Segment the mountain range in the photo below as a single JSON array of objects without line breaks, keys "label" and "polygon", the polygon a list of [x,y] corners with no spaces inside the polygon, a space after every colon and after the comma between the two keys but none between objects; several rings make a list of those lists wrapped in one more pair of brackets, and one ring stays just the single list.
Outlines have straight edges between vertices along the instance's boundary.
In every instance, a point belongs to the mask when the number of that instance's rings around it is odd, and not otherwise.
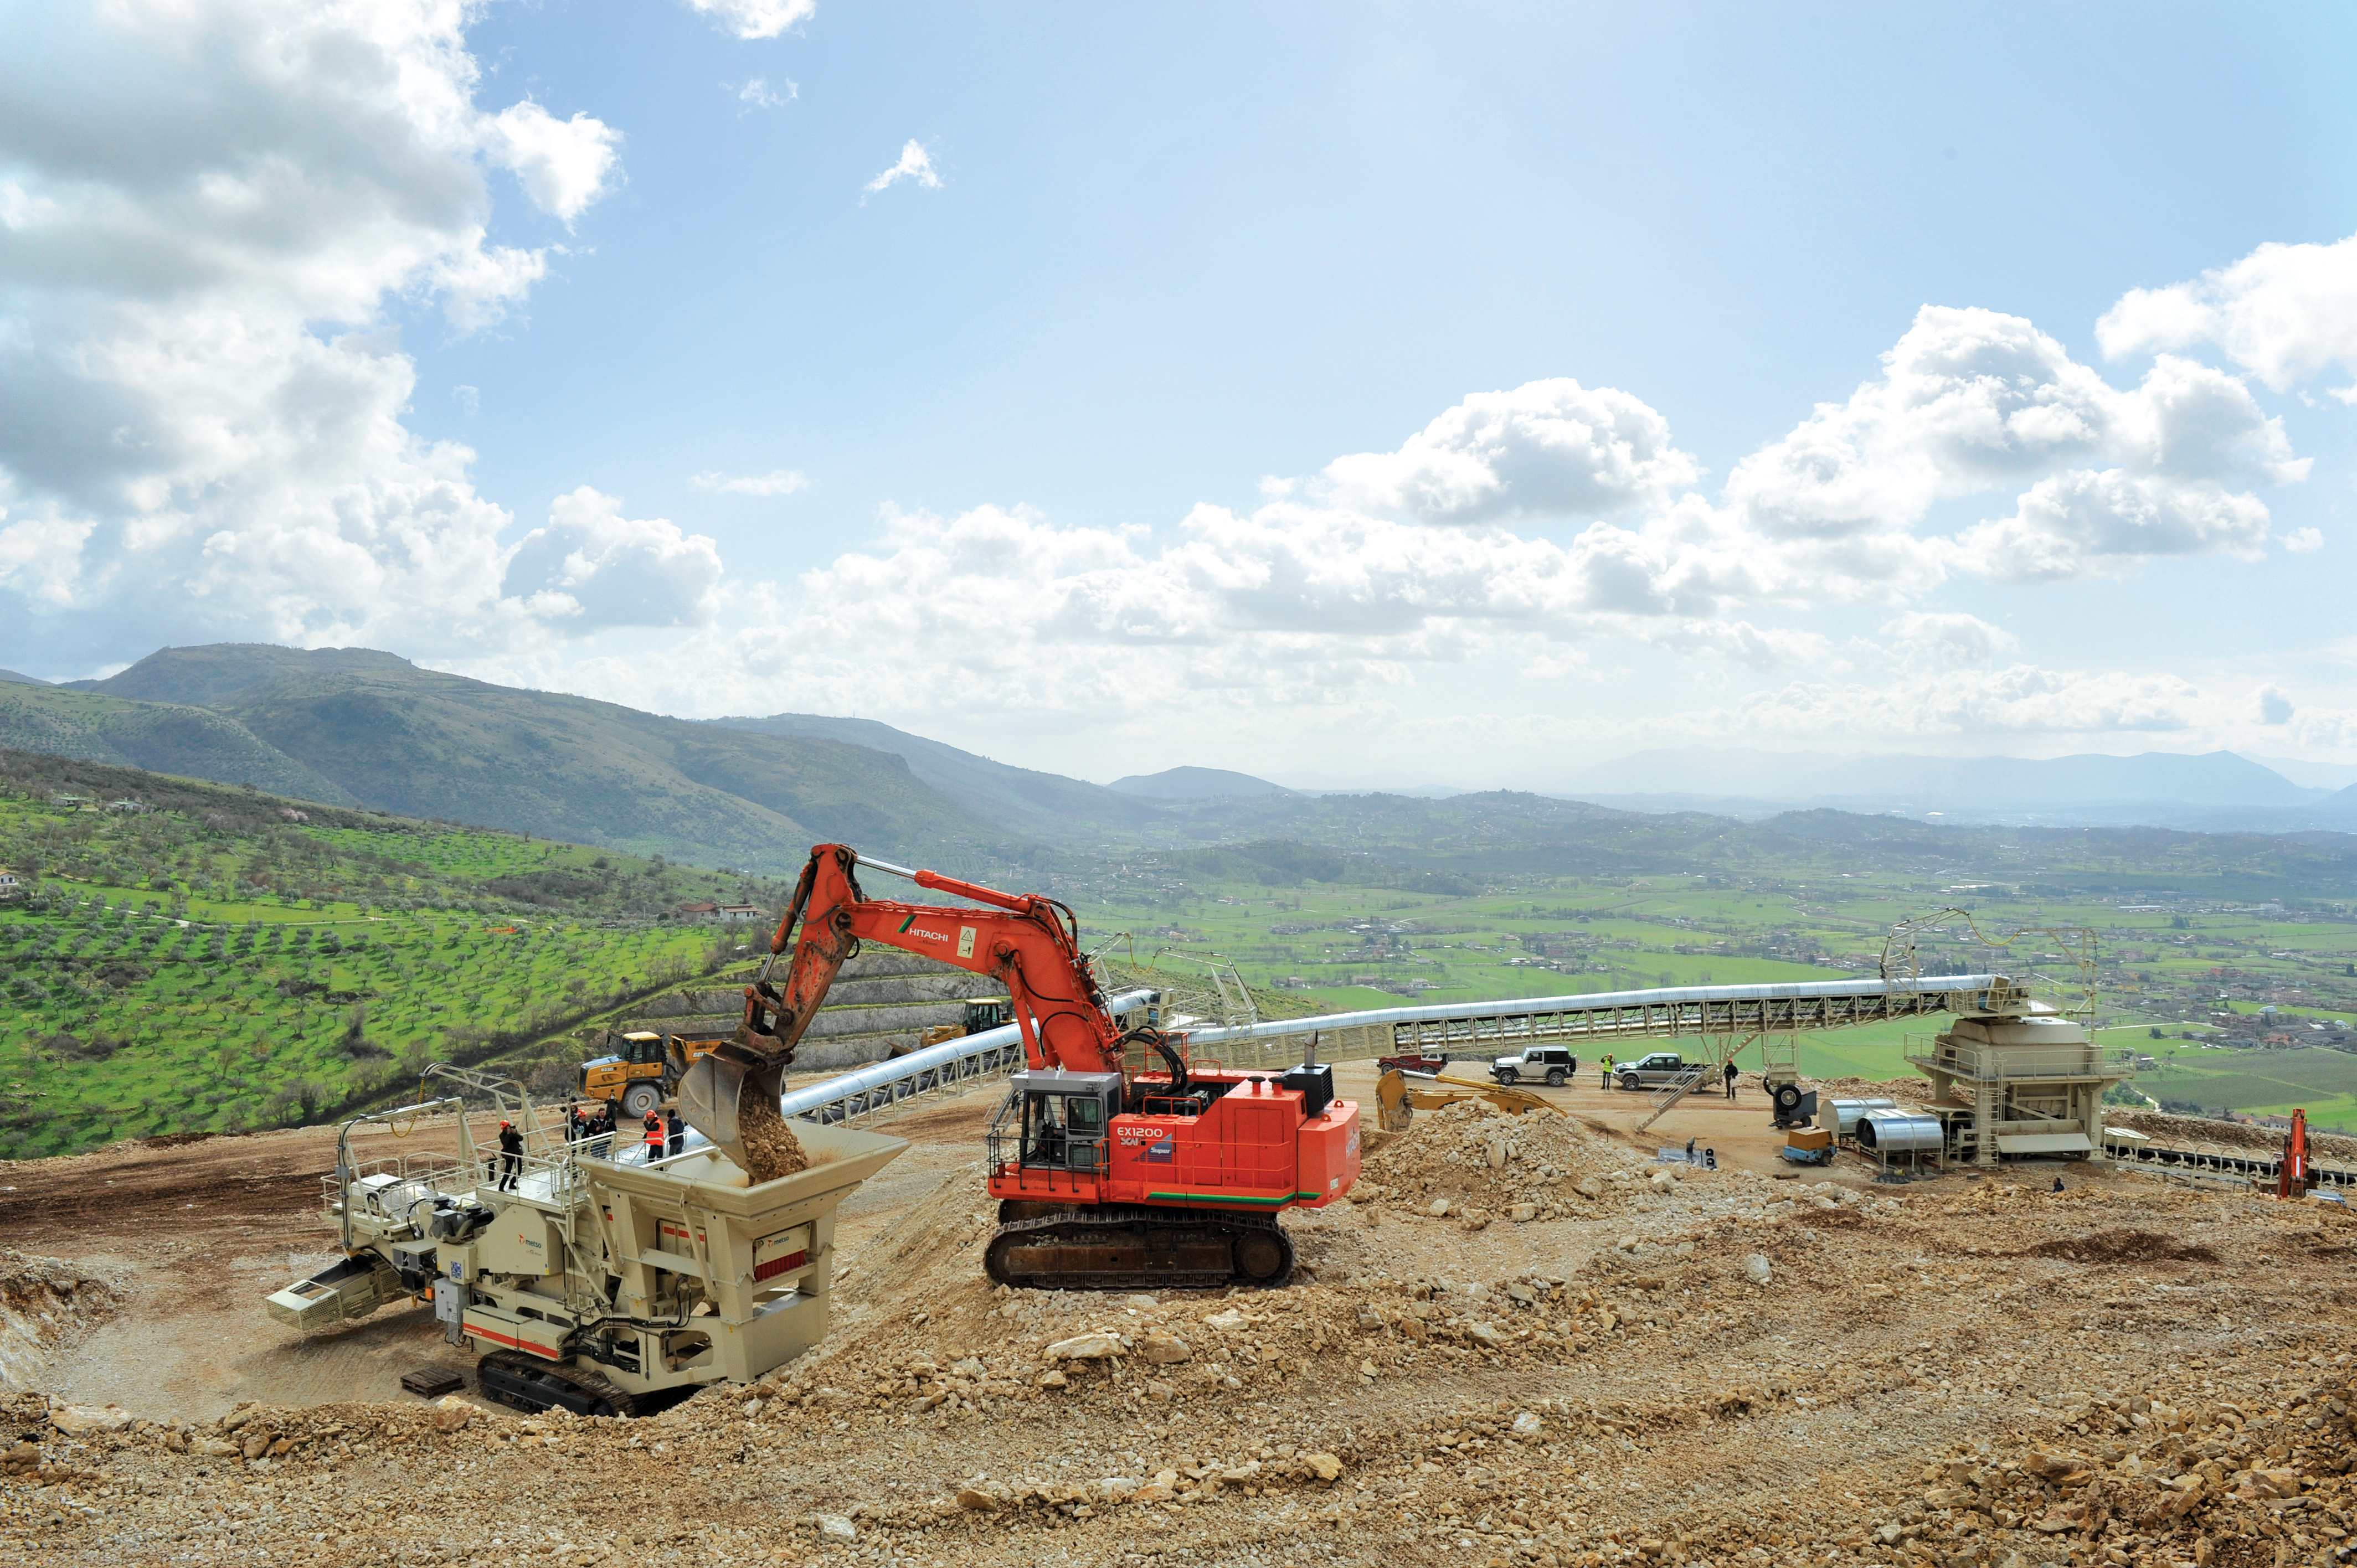
[{"label": "mountain range", "polygon": [[732,717],[711,721],[716,725],[762,734],[831,740],[869,748],[900,757],[914,777],[964,808],[1014,831],[1053,839],[1077,827],[1136,827],[1163,815],[1151,805],[1112,789],[1057,775],[1008,766],[872,720],[783,714],[764,717]]},{"label": "mountain range", "polygon": [[[790,714],[691,722],[573,696],[502,686],[426,670],[384,651],[223,644],[164,650],[106,679],[53,684],[0,671],[0,746],[225,782],[328,804],[464,822],[749,871],[791,872],[812,843],[832,839],[947,867],[1057,848],[1316,836],[1320,823],[1361,814],[1346,793],[1292,789],[1245,773],[1189,766],[1117,779],[1110,787],[1015,767],[869,720]],[[1545,795],[1622,812],[1695,811],[1754,821],[1798,810],[1906,816],[1921,822],[2167,826],[2210,831],[2357,831],[2357,789],[2302,787],[2256,761],[2227,752],[2055,758],[1853,757],[1700,747],[1643,753],[1598,766]],[[1460,795],[1458,811],[1381,794],[1398,827],[1430,817],[1428,851],[1505,795]]]},{"label": "mountain range", "polygon": [[1189,801],[1293,794],[1292,790],[1251,775],[1222,769],[1181,765],[1152,775],[1133,775],[1115,779],[1108,788],[1125,795],[1162,801]]},{"label": "mountain range", "polygon": [[2198,755],[2149,752],[2134,756],[2080,755],[2047,759],[1876,755],[1846,757],[1737,748],[1695,746],[1641,753],[1592,768],[1553,791],[1632,811],[1695,810],[1756,820],[1797,809],[1825,809],[1965,822],[2165,825],[2199,829],[2357,828],[2357,786],[2341,789],[2298,785],[2258,761],[2225,750]]},{"label": "mountain range", "polygon": [[421,669],[393,655],[364,650],[292,650],[255,644],[163,650],[109,679],[60,685],[0,684],[0,746],[240,784],[327,803],[465,822],[714,865],[774,872],[797,866],[811,843],[835,839],[904,855],[988,844],[1007,837],[1006,827],[921,781],[898,755],[831,738],[778,735],[670,718],[572,696],[510,688]]}]

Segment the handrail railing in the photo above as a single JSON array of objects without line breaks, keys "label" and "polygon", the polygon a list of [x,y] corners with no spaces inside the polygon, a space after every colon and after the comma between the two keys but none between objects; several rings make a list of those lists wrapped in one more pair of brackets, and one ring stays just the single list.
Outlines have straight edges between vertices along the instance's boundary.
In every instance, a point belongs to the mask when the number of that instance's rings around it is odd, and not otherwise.
[{"label": "handrail railing", "polygon": [[2063,1047],[2027,1047],[1936,1042],[1925,1049],[1915,1049],[1910,1041],[1905,1058],[1918,1066],[1939,1069],[1964,1078],[1991,1080],[2111,1076],[2131,1076],[2132,1053],[2091,1043]]}]

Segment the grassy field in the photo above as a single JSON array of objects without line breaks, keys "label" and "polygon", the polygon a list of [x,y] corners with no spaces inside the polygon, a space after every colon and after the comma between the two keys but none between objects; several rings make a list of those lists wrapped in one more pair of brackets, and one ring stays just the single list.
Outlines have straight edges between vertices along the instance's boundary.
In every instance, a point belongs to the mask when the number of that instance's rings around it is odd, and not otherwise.
[{"label": "grassy field", "polygon": [[2138,1074],[2136,1088],[2165,1104],[2228,1109],[2268,1114],[2287,1114],[2295,1108],[2304,1109],[2314,1125],[2333,1129],[2357,1128],[2357,1055],[2330,1049],[2312,1048],[2256,1052],[2180,1047],[2173,1056],[2158,1056],[2159,1067]]},{"label": "grassy field", "polygon": [[[1080,908],[1092,944],[1119,937],[1119,949],[1176,973],[1227,963],[1243,978],[1339,1011],[1582,993],[1672,984],[1743,983],[1877,975],[1889,927],[1987,890],[1925,887],[1920,868],[1858,858],[1846,873],[1833,860],[1767,856],[1695,875],[1609,878],[1517,876],[1511,887],[1439,897],[1309,881],[1279,889],[1239,878],[1196,877],[1141,897],[1107,887]],[[2221,910],[2176,913],[2122,910],[2119,898],[2012,897],[1976,911],[1982,934],[2012,942],[1999,949],[1975,940],[1958,921],[1917,940],[1921,972],[2003,972],[2029,982],[2040,999],[2066,1009],[2079,1006],[2083,975],[2042,929],[2085,927],[2097,933],[2099,1039],[2161,1059],[2136,1086],[2158,1100],[2265,1114],[2303,1106],[2319,1125],[2357,1126],[2357,1051],[2324,1047],[2201,1050],[2186,1036],[2258,1039],[2261,1032],[2344,1023],[2357,1014],[2357,934],[2344,906],[2287,909],[2281,917]],[[1904,1038],[1932,1032],[1924,1021],[1803,1036],[1796,1054],[1804,1073],[1888,1079],[1910,1075]]]}]

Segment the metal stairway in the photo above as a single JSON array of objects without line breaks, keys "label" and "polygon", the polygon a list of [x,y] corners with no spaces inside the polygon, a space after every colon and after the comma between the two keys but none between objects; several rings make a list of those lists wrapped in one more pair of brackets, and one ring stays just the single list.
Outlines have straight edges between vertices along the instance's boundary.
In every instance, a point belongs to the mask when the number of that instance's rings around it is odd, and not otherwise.
[{"label": "metal stairway", "polygon": [[1651,1098],[1649,1113],[1631,1132],[1642,1133],[1670,1110],[1708,1079],[1711,1075],[1697,1067],[1673,1083],[1656,1090]]}]

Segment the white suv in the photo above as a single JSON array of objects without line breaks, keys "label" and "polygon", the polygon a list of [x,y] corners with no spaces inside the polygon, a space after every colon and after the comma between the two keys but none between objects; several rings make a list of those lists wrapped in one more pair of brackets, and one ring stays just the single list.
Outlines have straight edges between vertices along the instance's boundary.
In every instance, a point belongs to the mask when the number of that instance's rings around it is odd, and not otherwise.
[{"label": "white suv", "polygon": [[1566,1047],[1533,1046],[1518,1056],[1498,1058],[1493,1060],[1491,1070],[1493,1078],[1502,1085],[1512,1085],[1523,1078],[1541,1079],[1550,1087],[1563,1087],[1576,1069],[1576,1060]]}]

